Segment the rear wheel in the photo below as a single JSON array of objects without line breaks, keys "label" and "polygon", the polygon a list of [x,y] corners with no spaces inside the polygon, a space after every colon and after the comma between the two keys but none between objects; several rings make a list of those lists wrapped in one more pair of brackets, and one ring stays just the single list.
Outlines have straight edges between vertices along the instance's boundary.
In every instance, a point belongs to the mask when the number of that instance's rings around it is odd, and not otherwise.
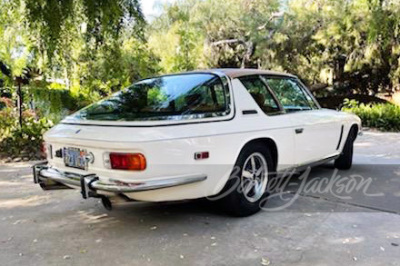
[{"label": "rear wheel", "polygon": [[356,132],[353,128],[349,134],[345,144],[342,152],[340,156],[335,160],[334,164],[335,168],[342,170],[347,170],[351,168],[353,159],[353,154],[354,144]]},{"label": "rear wheel", "polygon": [[221,200],[223,206],[230,214],[243,217],[251,215],[259,211],[266,200],[266,192],[270,174],[273,168],[273,163],[271,155],[264,145],[256,143],[245,147],[240,154],[235,165],[235,167],[226,185],[221,194],[223,196]]}]

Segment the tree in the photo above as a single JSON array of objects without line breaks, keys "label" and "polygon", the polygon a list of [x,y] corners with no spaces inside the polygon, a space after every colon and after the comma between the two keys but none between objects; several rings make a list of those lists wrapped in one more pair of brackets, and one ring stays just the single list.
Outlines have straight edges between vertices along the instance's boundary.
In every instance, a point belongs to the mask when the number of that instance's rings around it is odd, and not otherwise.
[{"label": "tree", "polygon": [[184,3],[177,3],[170,6],[164,15],[155,20],[151,29],[151,34],[149,38],[149,45],[156,55],[161,58],[160,66],[164,72],[175,72],[192,70],[200,67],[204,67],[203,60],[204,37],[201,31],[200,32],[191,20],[191,11],[190,4],[196,4],[197,1],[188,1]]},{"label": "tree", "polygon": [[124,27],[128,26],[132,28],[138,36],[143,36],[143,28],[145,24],[139,1],[135,0],[110,1],[102,0],[65,0],[61,1],[57,0],[14,0],[11,2],[19,2],[19,7],[24,8],[25,13],[30,29],[36,31],[36,41],[41,52],[46,52],[48,57],[51,59],[59,46],[63,43],[65,35],[70,33],[72,27],[80,27],[84,28],[85,36],[85,40],[89,42],[93,41],[97,44],[103,43],[107,37],[117,38]]},{"label": "tree", "polygon": [[[160,58],[164,69],[169,71],[190,62],[190,69],[201,67],[254,67],[288,72],[296,74],[315,89],[332,87],[331,93],[344,94],[354,93],[373,94],[385,92],[390,93],[399,88],[400,66],[399,67],[400,2],[391,0],[300,0],[283,2],[275,0],[183,0],[171,5],[166,5],[162,14],[152,25],[150,40],[154,40],[151,46]],[[186,58],[174,50],[180,51],[179,38],[190,43],[194,47]],[[187,32],[194,32],[197,39],[181,38],[176,29],[183,29]]]},{"label": "tree", "polygon": [[305,75],[310,83],[324,83],[333,87],[336,93],[347,94],[352,93],[375,94],[379,92],[393,92],[392,88],[398,84],[399,58],[399,13],[400,3],[394,1],[356,0],[351,1],[343,0],[334,1],[324,0],[313,1],[302,0],[290,2],[287,20],[283,31],[289,41],[283,43],[281,52],[286,51],[293,51],[290,58],[279,63],[289,69],[294,68],[294,73]]},{"label": "tree", "polygon": [[1,1],[0,20],[0,34],[1,38],[0,47],[0,68],[1,66],[0,78],[5,81],[3,85],[7,87],[12,87],[16,84],[17,103],[19,118],[19,123],[22,127],[22,109],[23,99],[22,86],[27,84],[29,74],[26,68],[30,61],[30,53],[33,45],[30,42],[26,33],[27,29],[21,16],[22,12],[15,3],[7,1]]},{"label": "tree", "polygon": [[55,80],[78,97],[82,95],[92,101],[96,100],[120,89],[138,79],[158,73],[158,59],[148,50],[145,34],[145,28],[146,24],[140,9],[140,4],[137,0],[109,1],[77,0],[58,1],[54,0],[0,0],[0,40],[0,61],[5,69],[10,70],[10,74],[0,76],[11,87],[16,86],[18,92],[24,83],[14,81],[20,81],[25,80],[22,74],[32,68],[39,69],[41,82],[36,82],[25,89],[35,93],[34,87],[45,91]]}]

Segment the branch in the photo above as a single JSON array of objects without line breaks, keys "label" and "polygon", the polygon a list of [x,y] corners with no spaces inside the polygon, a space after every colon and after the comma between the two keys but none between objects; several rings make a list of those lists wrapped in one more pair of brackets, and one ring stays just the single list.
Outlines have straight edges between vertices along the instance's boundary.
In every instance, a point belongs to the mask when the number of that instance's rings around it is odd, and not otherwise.
[{"label": "branch", "polygon": [[226,40],[222,40],[211,43],[211,46],[216,46],[224,44],[239,43],[245,45],[246,45],[245,41],[238,39],[228,39]]},{"label": "branch", "polygon": [[310,85],[310,89],[309,87],[310,91],[313,91],[311,92],[322,90],[328,87],[329,85],[325,83],[318,83],[316,84],[315,84],[311,86]]},{"label": "branch", "polygon": [[282,17],[284,14],[284,12],[282,11],[278,12],[276,12],[272,14],[271,15],[269,19],[268,18],[267,22],[257,28],[258,30],[262,30],[265,29],[268,24],[269,23],[273,20],[277,18]]},{"label": "branch", "polygon": [[245,50],[242,60],[241,64],[241,68],[245,68],[246,64],[246,62],[250,60],[251,57],[254,52],[254,46],[253,42],[249,41],[250,42],[245,42],[244,40],[238,39],[229,39],[225,40],[221,40],[216,42],[211,43],[211,46],[216,46],[226,44],[238,43],[244,46]]},{"label": "branch", "polygon": [[241,68],[245,68],[246,66],[246,62],[250,61],[252,54],[253,56],[254,50],[254,43],[250,41],[246,43],[245,42],[245,46],[246,50],[242,60]]},{"label": "branch", "polygon": [[10,77],[11,77],[11,71],[6,64],[1,61],[0,62],[0,72],[4,74],[5,76]]}]

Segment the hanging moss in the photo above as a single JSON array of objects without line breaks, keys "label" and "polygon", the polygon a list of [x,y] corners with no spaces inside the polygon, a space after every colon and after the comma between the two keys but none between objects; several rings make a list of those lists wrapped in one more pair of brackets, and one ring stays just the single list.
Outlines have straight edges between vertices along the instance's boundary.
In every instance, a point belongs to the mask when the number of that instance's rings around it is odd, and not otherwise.
[{"label": "hanging moss", "polygon": [[89,103],[88,99],[81,94],[79,94],[76,96],[72,94],[70,90],[66,89],[36,88],[30,88],[29,92],[32,97],[34,107],[40,114],[42,116],[48,117],[56,123],[69,114],[74,112],[80,109]]}]

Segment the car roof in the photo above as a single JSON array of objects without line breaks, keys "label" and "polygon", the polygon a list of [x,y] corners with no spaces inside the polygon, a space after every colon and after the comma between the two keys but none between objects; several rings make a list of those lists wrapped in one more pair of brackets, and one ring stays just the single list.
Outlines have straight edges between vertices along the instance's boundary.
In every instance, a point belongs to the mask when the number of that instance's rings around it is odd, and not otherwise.
[{"label": "car roof", "polygon": [[286,73],[268,70],[239,68],[217,68],[215,69],[200,69],[191,71],[175,73],[166,74],[158,76],[145,78],[144,80],[153,78],[157,77],[172,76],[185,74],[189,74],[210,73],[220,75],[222,74],[227,76],[233,79],[247,76],[258,75],[263,75],[283,77],[294,78],[298,78],[294,75]]},{"label": "car roof", "polygon": [[219,69],[210,69],[206,71],[215,72],[221,72],[233,79],[233,78],[237,78],[245,76],[256,75],[262,75],[281,76],[293,78],[296,78],[296,76],[286,73],[273,71],[269,70],[254,69],[250,69],[230,68],[223,68]]}]

